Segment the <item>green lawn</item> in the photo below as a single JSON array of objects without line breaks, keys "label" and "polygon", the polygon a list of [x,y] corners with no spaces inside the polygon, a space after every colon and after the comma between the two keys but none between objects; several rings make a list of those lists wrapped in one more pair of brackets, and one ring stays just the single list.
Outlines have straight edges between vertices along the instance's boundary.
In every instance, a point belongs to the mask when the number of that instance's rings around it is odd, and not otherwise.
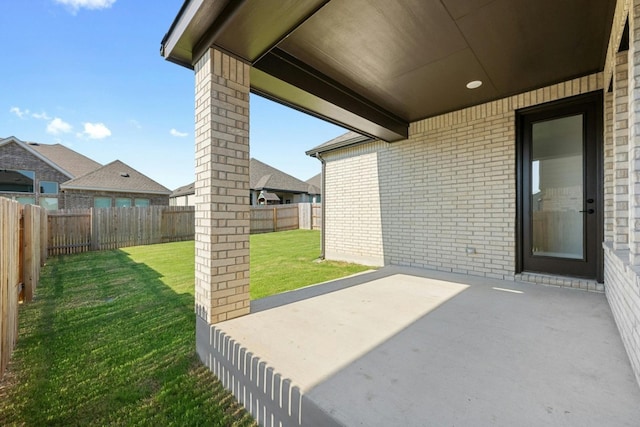
[{"label": "green lawn", "polygon": [[[200,364],[195,353],[193,298],[194,245],[192,241],[58,257],[47,261],[34,301],[21,307],[19,340],[8,373],[0,384],[0,425],[51,425],[248,426],[256,424],[207,369]],[[354,273],[366,267],[334,263],[314,263],[319,253],[319,232],[295,231],[252,236],[251,287],[254,298]]]},{"label": "green lawn", "polygon": [[320,252],[320,231],[296,230],[283,232],[251,235],[251,266],[250,270],[251,284],[250,288],[252,299],[262,298],[266,296],[342,277],[364,271],[370,268],[360,265],[329,261],[317,262]]}]

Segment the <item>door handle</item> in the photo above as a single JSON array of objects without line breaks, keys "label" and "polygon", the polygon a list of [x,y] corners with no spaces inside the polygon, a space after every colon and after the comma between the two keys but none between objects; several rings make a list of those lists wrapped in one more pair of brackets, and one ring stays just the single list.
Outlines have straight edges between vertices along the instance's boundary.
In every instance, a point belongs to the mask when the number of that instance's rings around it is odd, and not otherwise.
[{"label": "door handle", "polygon": [[587,214],[591,214],[595,213],[595,210],[592,208],[585,210],[578,211],[581,213],[585,213],[586,212]]}]

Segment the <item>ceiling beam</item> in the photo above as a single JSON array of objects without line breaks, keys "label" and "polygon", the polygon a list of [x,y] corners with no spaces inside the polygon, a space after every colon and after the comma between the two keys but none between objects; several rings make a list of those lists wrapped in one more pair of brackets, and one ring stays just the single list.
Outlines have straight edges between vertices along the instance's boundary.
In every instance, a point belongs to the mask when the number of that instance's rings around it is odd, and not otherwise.
[{"label": "ceiling beam", "polygon": [[[254,64],[254,68],[287,84],[273,87],[268,90],[260,90],[260,82],[251,81],[254,91],[304,111],[318,111],[318,102],[323,101],[339,108],[326,108],[321,112],[314,114],[330,121],[362,133],[391,142],[407,138],[409,123],[395,115],[383,109],[335,81],[275,47]],[[305,91],[310,97],[300,93]],[[265,76],[260,76],[266,81]]]}]

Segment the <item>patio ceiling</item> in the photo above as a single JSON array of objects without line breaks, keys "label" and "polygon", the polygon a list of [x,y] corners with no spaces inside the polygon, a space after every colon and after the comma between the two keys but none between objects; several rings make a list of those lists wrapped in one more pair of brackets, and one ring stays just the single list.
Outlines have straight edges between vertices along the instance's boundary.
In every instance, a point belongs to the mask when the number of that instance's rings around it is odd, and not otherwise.
[{"label": "patio ceiling", "polygon": [[[215,46],[252,64],[251,87],[253,92],[367,135],[390,141],[406,139],[410,122],[545,86],[603,70],[616,0],[403,0],[186,0],[162,43],[161,54],[167,59],[190,68],[209,47]],[[466,84],[476,79],[484,83],[477,89],[467,89]]]}]

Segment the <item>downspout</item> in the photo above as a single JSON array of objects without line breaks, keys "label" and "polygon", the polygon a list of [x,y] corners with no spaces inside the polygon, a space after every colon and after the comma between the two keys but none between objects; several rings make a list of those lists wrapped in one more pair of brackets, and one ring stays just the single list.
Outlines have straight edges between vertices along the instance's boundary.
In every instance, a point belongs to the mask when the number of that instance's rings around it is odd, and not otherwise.
[{"label": "downspout", "polygon": [[323,260],[325,259],[325,226],[326,222],[325,205],[326,201],[325,186],[326,179],[325,177],[326,165],[325,161],[322,157],[318,151],[315,156],[320,160],[322,166],[321,169],[321,213],[322,217],[321,230],[321,250],[320,259]]}]

